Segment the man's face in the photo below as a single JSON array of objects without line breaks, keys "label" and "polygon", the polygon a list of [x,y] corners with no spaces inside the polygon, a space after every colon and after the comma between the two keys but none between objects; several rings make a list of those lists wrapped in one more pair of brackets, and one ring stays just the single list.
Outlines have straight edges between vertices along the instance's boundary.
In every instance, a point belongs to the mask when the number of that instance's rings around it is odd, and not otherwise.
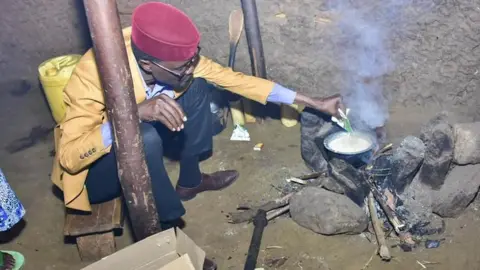
[{"label": "man's face", "polygon": [[198,53],[190,59],[186,61],[170,61],[172,62],[165,61],[161,62],[143,61],[139,61],[143,69],[154,77],[156,81],[169,85],[176,90],[184,90],[190,85],[193,80],[193,72],[199,61],[199,57]]}]

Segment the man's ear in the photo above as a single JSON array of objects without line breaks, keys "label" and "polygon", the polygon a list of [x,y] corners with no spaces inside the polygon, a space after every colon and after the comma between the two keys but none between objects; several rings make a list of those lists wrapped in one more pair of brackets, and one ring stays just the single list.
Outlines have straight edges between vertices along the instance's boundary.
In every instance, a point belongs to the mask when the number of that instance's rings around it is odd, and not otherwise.
[{"label": "man's ear", "polygon": [[138,61],[139,65],[145,72],[150,73],[151,73],[151,62],[147,60],[142,60],[144,59]]}]

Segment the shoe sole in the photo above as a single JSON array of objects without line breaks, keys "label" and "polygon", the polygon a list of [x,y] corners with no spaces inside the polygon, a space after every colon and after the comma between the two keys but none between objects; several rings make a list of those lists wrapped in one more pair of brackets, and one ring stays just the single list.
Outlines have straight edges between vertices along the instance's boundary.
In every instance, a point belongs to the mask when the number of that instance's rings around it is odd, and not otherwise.
[{"label": "shoe sole", "polygon": [[184,202],[189,201],[193,199],[200,193],[211,191],[221,191],[227,188],[233,184],[238,179],[238,175],[231,183],[219,189],[215,190],[207,190],[197,193],[193,195],[181,197],[180,195],[180,200]]}]

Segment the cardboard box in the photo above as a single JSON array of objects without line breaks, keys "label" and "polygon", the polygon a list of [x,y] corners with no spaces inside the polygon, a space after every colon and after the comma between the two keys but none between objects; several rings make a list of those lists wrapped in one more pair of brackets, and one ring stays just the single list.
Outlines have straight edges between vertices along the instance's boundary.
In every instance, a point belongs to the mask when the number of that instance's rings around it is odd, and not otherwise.
[{"label": "cardboard box", "polygon": [[174,230],[173,228],[149,237],[100,260],[82,269],[85,270],[109,270],[113,269],[120,270],[202,270],[205,257],[205,252],[194,243],[184,232],[179,229]]}]

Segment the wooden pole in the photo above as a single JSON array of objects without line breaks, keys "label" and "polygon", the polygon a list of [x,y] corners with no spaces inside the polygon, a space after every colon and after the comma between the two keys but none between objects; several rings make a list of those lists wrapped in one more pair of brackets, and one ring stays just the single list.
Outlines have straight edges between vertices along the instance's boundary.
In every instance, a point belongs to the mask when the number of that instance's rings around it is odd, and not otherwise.
[{"label": "wooden pole", "polygon": [[263,46],[259,24],[258,14],[256,4],[256,0],[241,0],[241,3],[244,16],[245,29],[251,62],[252,74],[257,77],[266,78],[267,76]]},{"label": "wooden pole", "polygon": [[[244,16],[245,29],[251,62],[252,71],[252,75],[266,79],[267,75],[263,47],[256,4],[256,0],[241,0],[241,3]],[[252,102],[244,99],[243,102],[246,122],[257,122],[253,114],[253,109]]]},{"label": "wooden pole", "polygon": [[138,111],[133,89],[133,84],[117,8],[116,0],[84,0],[84,4],[94,49],[97,66],[104,90],[107,113],[112,125],[114,133],[114,150],[116,154],[119,176],[124,196],[133,228],[134,235],[137,241],[145,238],[161,230],[151,187],[151,180],[145,159],[142,138],[140,134]]}]

